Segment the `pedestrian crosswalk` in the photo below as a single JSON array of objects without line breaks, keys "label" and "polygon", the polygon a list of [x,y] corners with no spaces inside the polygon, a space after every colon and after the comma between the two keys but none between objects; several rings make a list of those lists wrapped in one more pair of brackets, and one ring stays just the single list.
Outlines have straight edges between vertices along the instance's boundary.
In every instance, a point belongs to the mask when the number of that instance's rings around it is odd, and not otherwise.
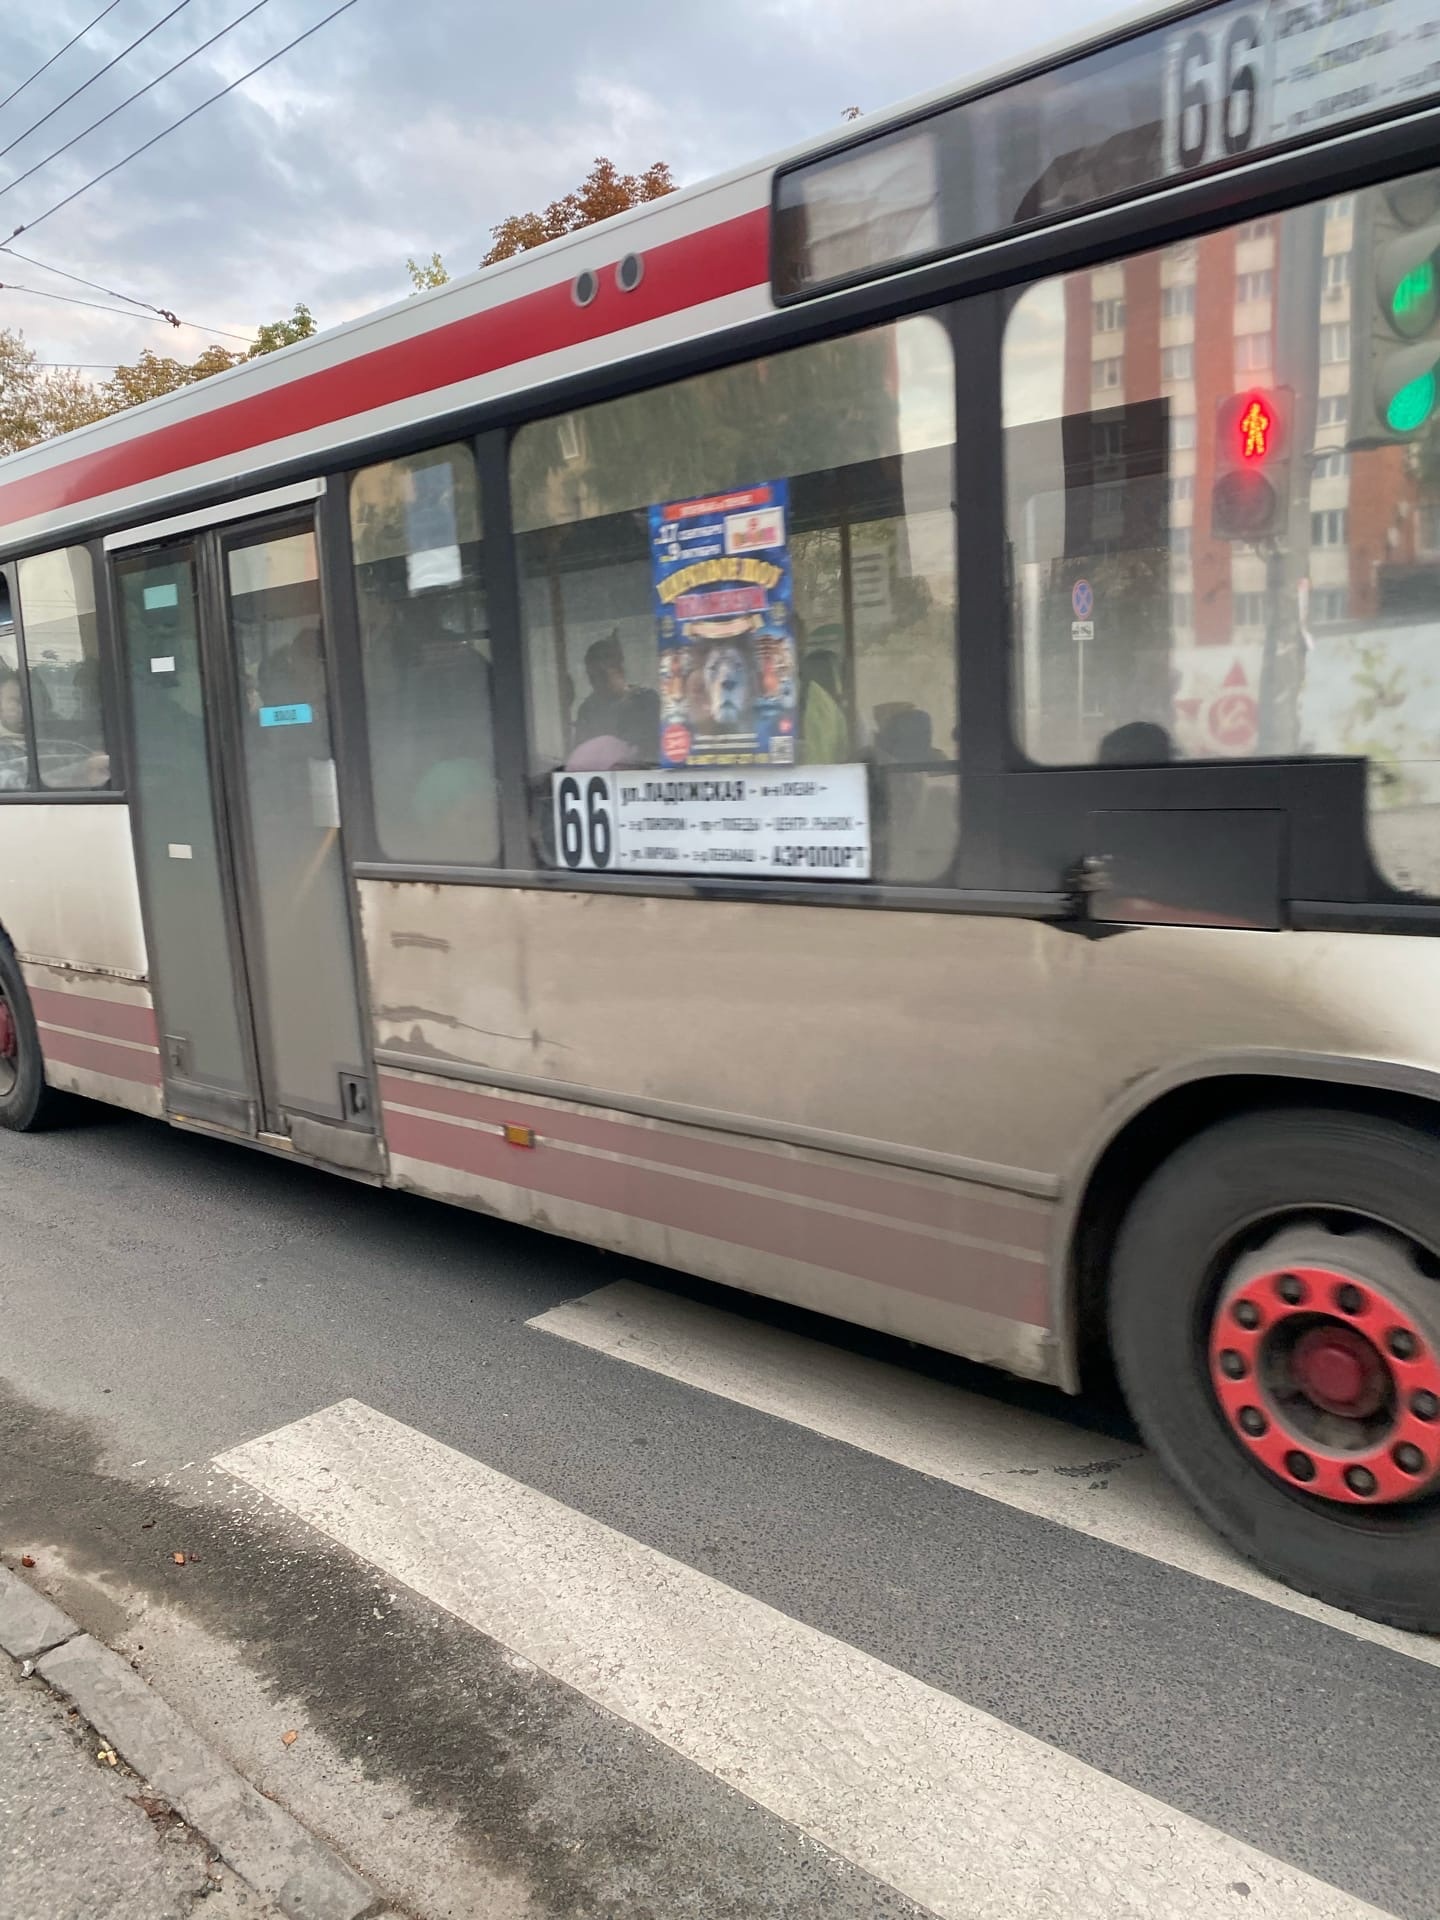
[{"label": "pedestrian crosswalk", "polygon": [[[1034,1920],[1243,1914],[1257,1920],[1358,1920],[1381,1909],[886,1660],[353,1398],[327,1407],[218,1456],[218,1467],[343,1547],[872,1877],[942,1920]],[[1232,1559],[1184,1514],[1137,1450],[656,1289],[623,1282],[545,1312],[531,1326],[609,1361],[626,1363],[1174,1568],[1433,1668],[1440,1647],[1299,1599]]]}]

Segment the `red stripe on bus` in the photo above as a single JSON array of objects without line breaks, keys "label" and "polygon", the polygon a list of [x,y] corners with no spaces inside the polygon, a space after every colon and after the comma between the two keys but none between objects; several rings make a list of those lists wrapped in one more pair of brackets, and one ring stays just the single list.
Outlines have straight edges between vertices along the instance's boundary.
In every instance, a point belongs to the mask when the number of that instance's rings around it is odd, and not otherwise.
[{"label": "red stripe on bus", "polygon": [[596,274],[600,291],[587,308],[574,303],[571,279],[314,373],[300,375],[281,385],[0,486],[0,523],[20,521],[135,486],[513,366],[767,283],[770,214],[762,209],[644,250],[644,277],[635,292],[621,295],[609,270]]},{"label": "red stripe on bus", "polygon": [[783,1150],[752,1147],[668,1132],[620,1120],[530,1105],[522,1100],[484,1095],[465,1088],[407,1081],[382,1075],[381,1099],[494,1124],[519,1123],[530,1127],[540,1136],[656,1161],[706,1175],[757,1185],[829,1205],[855,1208],[1037,1254],[1048,1252],[1051,1223],[1048,1211],[1035,1206],[1011,1205],[954,1182],[951,1189],[905,1181],[865,1170],[827,1166],[788,1155]]},{"label": "red stripe on bus", "polygon": [[84,1031],[93,1035],[159,1046],[159,1033],[153,1009],[86,994],[31,987],[30,997],[37,1020]]},{"label": "red stripe on bus", "polygon": [[162,1081],[159,1055],[121,1046],[105,1040],[42,1028],[40,1035],[42,1051],[47,1062],[57,1063],[103,1074],[131,1083],[159,1087]]},{"label": "red stripe on bus", "polygon": [[658,1170],[557,1150],[520,1152],[490,1132],[392,1111],[387,1113],[386,1134],[390,1151],[424,1163],[736,1245],[1035,1326],[1048,1324],[1045,1268],[1016,1255],[955,1246],[910,1233],[899,1222],[891,1227],[802,1206],[788,1200],[741,1193]]}]

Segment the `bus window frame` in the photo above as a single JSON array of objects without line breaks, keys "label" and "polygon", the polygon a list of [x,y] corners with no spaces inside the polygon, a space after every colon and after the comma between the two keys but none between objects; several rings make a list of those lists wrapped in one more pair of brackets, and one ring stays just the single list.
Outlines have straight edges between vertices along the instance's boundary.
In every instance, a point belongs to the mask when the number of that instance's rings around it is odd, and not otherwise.
[{"label": "bus window frame", "polygon": [[26,781],[23,789],[0,792],[0,802],[21,804],[45,797],[39,783],[37,754],[22,610],[19,598],[19,560],[0,567],[6,583],[12,630],[16,653],[14,671],[21,689],[26,757]]}]

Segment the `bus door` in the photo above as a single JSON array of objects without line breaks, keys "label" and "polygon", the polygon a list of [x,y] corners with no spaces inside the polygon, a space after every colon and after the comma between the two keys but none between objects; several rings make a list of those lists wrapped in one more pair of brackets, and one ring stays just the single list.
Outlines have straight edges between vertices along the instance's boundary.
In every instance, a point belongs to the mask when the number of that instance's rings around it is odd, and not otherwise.
[{"label": "bus door", "polygon": [[378,1168],[330,720],[324,615],[313,504],[279,518],[194,532],[117,555],[113,562],[131,705],[137,852],[147,907],[151,971],[161,1026],[168,1109],[173,1114],[357,1170]]}]

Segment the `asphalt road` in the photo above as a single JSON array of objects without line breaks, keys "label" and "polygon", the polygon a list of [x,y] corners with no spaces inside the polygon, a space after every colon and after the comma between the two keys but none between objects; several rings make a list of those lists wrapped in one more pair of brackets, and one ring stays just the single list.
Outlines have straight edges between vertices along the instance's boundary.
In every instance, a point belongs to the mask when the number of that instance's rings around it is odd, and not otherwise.
[{"label": "asphalt road", "polygon": [[334,1842],[403,1911],[439,1916],[593,1916],[595,1920],[861,1920],[861,1916],[1224,1913],[1440,1916],[1440,1647],[1291,1603],[1210,1544],[1161,1493],[1122,1418],[922,1352],[456,1211],[369,1189],[102,1110],[53,1136],[0,1136],[0,1556],[36,1558],[36,1576],[88,1627],[117,1645],[252,1778]]}]

